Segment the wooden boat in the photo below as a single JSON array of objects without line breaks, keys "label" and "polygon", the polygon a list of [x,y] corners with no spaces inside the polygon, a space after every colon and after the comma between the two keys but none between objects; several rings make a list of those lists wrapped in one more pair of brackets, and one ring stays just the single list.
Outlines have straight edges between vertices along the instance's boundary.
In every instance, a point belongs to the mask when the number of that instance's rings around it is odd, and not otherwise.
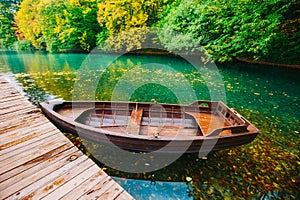
[{"label": "wooden boat", "polygon": [[58,101],[40,103],[40,107],[47,117],[58,127],[66,132],[77,133],[80,137],[105,144],[115,145],[120,148],[128,150],[148,152],[154,151],[164,153],[188,153],[209,152],[212,150],[218,150],[241,145],[251,142],[258,135],[259,130],[243,117],[234,110],[226,106],[223,102],[205,101],[197,101],[189,105],[167,104],[144,103],[138,102],[56,102]]}]

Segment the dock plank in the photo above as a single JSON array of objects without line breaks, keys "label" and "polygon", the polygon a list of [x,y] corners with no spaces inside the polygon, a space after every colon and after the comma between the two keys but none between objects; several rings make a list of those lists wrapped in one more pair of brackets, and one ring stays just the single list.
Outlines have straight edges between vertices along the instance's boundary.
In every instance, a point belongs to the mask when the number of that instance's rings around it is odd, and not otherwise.
[{"label": "dock plank", "polygon": [[107,191],[98,198],[100,200],[114,199],[118,197],[123,191],[123,187],[122,189],[117,183],[114,183]]},{"label": "dock plank", "polygon": [[37,112],[41,112],[38,109],[34,108],[34,109],[29,107],[27,108],[25,108],[22,110],[17,111],[8,113],[1,115],[0,116],[0,121],[4,121],[8,119],[14,118],[16,117],[25,116],[31,113]]},{"label": "dock plank", "polygon": [[[45,170],[47,167],[51,167],[54,170],[64,165],[64,163],[69,163],[69,155],[61,154],[58,156],[57,156],[52,159],[51,158],[51,162],[45,162],[30,168],[29,169],[17,174],[16,174],[8,179],[0,183],[0,188],[2,192],[4,189],[14,185],[10,183],[15,183],[23,186],[27,186],[22,183],[19,182],[25,181],[27,180],[23,180],[29,177],[32,178],[31,175],[35,175],[37,174],[40,176],[42,176],[43,171],[41,170]],[[76,155],[78,157],[82,156],[81,152],[72,150],[67,152],[72,152],[72,155]],[[49,173],[48,169],[45,173],[45,175],[49,174],[48,171]]]},{"label": "dock plank", "polygon": [[3,161],[6,164],[0,167],[0,174],[4,173],[10,170],[31,160],[47,153],[50,151],[54,150],[54,149],[59,147],[68,143],[64,138],[58,138],[60,139],[50,141],[46,143],[42,143],[37,149],[29,150],[20,154],[19,154],[11,159]]},{"label": "dock plank", "polygon": [[126,200],[130,199],[133,200],[134,198],[130,196],[130,195],[127,191],[123,190],[119,195],[119,196],[114,199],[119,200]]},{"label": "dock plank", "polygon": [[[80,188],[81,183],[89,179],[93,173],[97,172],[100,169],[95,165],[92,164],[94,163],[90,163],[86,162],[85,164],[84,162],[86,168],[79,173],[77,174],[73,173],[73,175],[75,174],[76,176],[72,179],[67,182],[48,195],[42,198],[44,200],[51,200],[55,198],[57,198],[59,199],[65,195],[72,190],[72,188],[76,187]],[[71,178],[72,177],[65,176],[63,177],[61,177],[61,179],[66,180]],[[79,169],[78,168],[76,172],[78,172]],[[89,164],[91,165],[86,165]]]},{"label": "dock plank", "polygon": [[[56,132],[52,131],[54,132],[50,132],[47,134],[47,137],[43,137],[42,140],[29,140],[25,142],[23,142],[27,144],[19,148],[17,148],[17,145],[13,146],[12,147],[8,149],[4,149],[3,152],[1,150],[0,155],[0,162],[5,162],[5,160],[9,160],[13,158],[11,157],[16,157],[24,152],[26,152],[30,149],[34,149],[39,147],[42,143],[45,143],[52,140],[57,138],[57,137],[54,133]],[[39,138],[42,136],[46,135],[44,134],[40,136],[33,139]],[[22,144],[24,143],[19,143]]]},{"label": "dock plank", "polygon": [[[12,109],[14,110],[16,106],[23,106],[19,104],[21,103],[19,102],[23,102],[19,100],[21,99],[19,98],[15,98],[11,99],[12,100],[6,102],[0,103],[0,109],[1,109],[0,113],[1,115],[1,111]],[[28,106],[30,106],[29,104]]]},{"label": "dock plank", "polygon": [[133,197],[128,193],[99,167],[68,140],[40,111],[20,94],[11,83],[0,76],[0,161],[2,165],[0,165],[0,199],[84,199],[89,199],[93,198],[102,199],[133,199]]},{"label": "dock plank", "polygon": [[99,183],[105,178],[109,176],[101,170],[100,170],[91,176],[91,178],[82,183],[80,187],[77,189],[72,188],[74,189],[70,191],[69,192],[69,193],[62,197],[61,200],[77,199],[79,198],[90,191],[90,189],[94,187]]},{"label": "dock plank", "polygon": [[27,108],[31,108],[31,106],[29,105],[19,105],[17,106],[10,106],[7,108],[2,109],[4,110],[0,110],[0,115],[3,115],[11,113],[17,111],[22,110]]},{"label": "dock plank", "polygon": [[80,200],[93,199],[97,199],[101,197],[110,187],[112,187],[115,182],[114,182],[112,178],[108,176],[108,177],[105,178],[99,183],[91,189],[85,194],[78,199]]},{"label": "dock plank", "polygon": [[[0,150],[2,150],[9,147],[26,141],[32,139],[41,135],[52,131],[54,130],[56,130],[51,127],[46,126],[39,129],[37,130],[33,129],[32,132],[20,132],[22,131],[12,134],[11,134],[5,138],[1,139],[0,146]],[[30,130],[30,127],[26,127],[26,128]],[[45,132],[42,132],[43,131]],[[21,134],[22,133],[24,134]],[[12,140],[9,140],[10,139]]]},{"label": "dock plank", "polygon": [[[0,198],[2,198],[2,193],[6,194],[5,195],[4,198],[6,198],[12,196],[17,196],[21,198],[20,193],[21,195],[20,190],[21,190],[26,187],[28,187],[32,190],[36,190],[37,188],[35,183],[39,180],[44,178],[45,176],[49,177],[50,173],[52,176],[54,172],[56,174],[67,173],[74,166],[82,162],[87,158],[81,154],[80,153],[80,157],[73,162],[72,163],[67,159],[63,159],[45,168],[41,169],[38,173],[32,174],[31,173],[24,177],[21,181],[17,182],[16,182],[3,190],[2,191],[0,195]],[[58,173],[58,170],[62,170],[60,171]],[[56,180],[59,181],[59,178]]]},{"label": "dock plank", "polygon": [[[43,120],[35,121],[36,120],[32,120],[36,123],[32,124],[24,123],[22,124],[18,127],[14,127],[6,129],[4,129],[0,135],[0,146],[7,143],[13,139],[13,140],[17,140],[31,134],[31,135],[41,131],[44,129],[51,128],[51,130],[55,130],[54,127],[49,126],[49,124]],[[23,129],[19,129],[20,126]]]},{"label": "dock plank", "polygon": [[[1,92],[2,99],[10,98],[17,97],[19,96],[18,92],[2,92],[5,91],[5,88],[1,87],[1,90],[2,94]],[[10,89],[12,88],[7,88]]]},{"label": "dock plank", "polygon": [[[77,175],[81,173],[94,163],[87,162],[88,158],[84,155],[78,152],[73,156],[77,156],[77,160],[72,160],[71,162],[69,158],[65,158],[56,163],[59,164],[50,168],[54,170],[43,177],[34,182],[33,184],[29,185],[21,190],[16,194],[11,196],[12,199],[17,196],[22,199],[40,199],[53,191],[56,191],[60,186],[64,184]],[[52,199],[58,199],[57,197]]]},{"label": "dock plank", "polygon": [[56,149],[32,160],[9,171],[3,174],[0,174],[0,178],[1,182],[3,182],[8,179],[12,178],[17,175],[28,170],[33,170],[31,173],[35,173],[52,163],[54,163],[59,160],[64,158],[65,157],[70,157],[69,154],[73,154],[72,155],[78,151],[77,147],[76,149],[72,144],[67,144]]},{"label": "dock plank", "polygon": [[26,116],[20,116],[17,118],[8,118],[5,120],[0,121],[0,127],[3,127],[1,131],[0,135],[4,133],[6,133],[4,132],[10,129],[17,128],[18,128],[27,122],[27,121],[31,121],[41,117],[40,114],[34,113],[33,114],[29,114]]},{"label": "dock plank", "polygon": [[31,144],[36,142],[40,140],[42,140],[48,137],[50,137],[56,133],[54,130],[53,132],[49,132],[45,134],[43,134],[34,138],[15,145],[7,148],[0,151],[0,162],[8,157],[12,155],[18,154],[19,149],[22,149],[28,145],[32,145]]},{"label": "dock plank", "polygon": [[1,104],[5,103],[6,104],[13,100],[22,100],[25,98],[19,95],[15,95],[15,96],[4,98],[0,99],[0,109],[1,107],[2,109]]}]

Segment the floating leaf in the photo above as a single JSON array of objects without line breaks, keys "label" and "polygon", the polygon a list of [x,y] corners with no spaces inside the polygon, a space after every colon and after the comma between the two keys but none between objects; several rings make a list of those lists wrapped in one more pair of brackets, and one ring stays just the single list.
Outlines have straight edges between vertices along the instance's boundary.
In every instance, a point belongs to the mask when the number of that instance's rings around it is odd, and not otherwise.
[{"label": "floating leaf", "polygon": [[190,177],[186,177],[186,181],[189,182],[193,181],[192,180],[192,178]]}]

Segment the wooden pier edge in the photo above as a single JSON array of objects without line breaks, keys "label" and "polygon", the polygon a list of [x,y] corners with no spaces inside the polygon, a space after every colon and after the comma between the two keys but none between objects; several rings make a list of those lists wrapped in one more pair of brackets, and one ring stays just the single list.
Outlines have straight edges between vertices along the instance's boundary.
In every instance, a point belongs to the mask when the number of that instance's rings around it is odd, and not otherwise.
[{"label": "wooden pier edge", "polygon": [[66,138],[41,112],[18,92],[13,84],[0,75],[0,176],[0,199],[113,199],[122,200],[134,198],[118,184],[90,159],[85,155]]}]

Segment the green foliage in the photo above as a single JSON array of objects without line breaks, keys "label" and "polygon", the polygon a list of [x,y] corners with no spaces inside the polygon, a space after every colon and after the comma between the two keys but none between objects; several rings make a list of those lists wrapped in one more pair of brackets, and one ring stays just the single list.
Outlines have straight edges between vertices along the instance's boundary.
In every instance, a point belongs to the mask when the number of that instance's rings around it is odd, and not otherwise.
[{"label": "green foliage", "polygon": [[278,34],[278,40],[273,41],[271,45],[272,47],[270,53],[263,57],[263,59],[270,60],[275,62],[279,62],[296,64],[300,64],[300,57],[299,59],[300,51],[300,2],[295,0],[291,5],[288,10],[284,15],[284,18],[279,26],[280,34]]},{"label": "green foliage", "polygon": [[13,29],[12,30],[14,23],[13,19],[14,17],[14,13],[18,8],[19,0],[13,0],[9,1],[5,0],[0,0],[0,48],[8,48],[12,46],[12,45],[16,40]]},{"label": "green foliage", "polygon": [[[104,50],[119,50],[128,51],[143,48],[148,41],[154,44],[161,44],[170,51],[178,50],[192,52],[200,50],[200,46],[215,60],[223,62],[231,60],[236,57],[245,57],[253,59],[272,60],[287,63],[299,63],[300,43],[300,3],[295,0],[193,0],[186,1],[180,0],[68,0],[23,0],[18,11],[18,0],[0,0],[0,47],[10,47],[16,40],[13,28],[18,39],[30,41],[35,48],[46,49],[51,52],[74,50],[89,51],[97,45]],[[160,27],[164,30],[159,33],[159,37],[149,34],[149,27]],[[14,21],[14,14],[17,10],[15,17],[16,23]]]},{"label": "green foliage", "polygon": [[40,27],[38,23],[38,17],[39,13],[38,13],[36,8],[38,3],[41,1],[39,0],[25,0],[21,3],[19,11],[16,14],[15,18],[18,29],[18,32],[21,32],[24,37],[33,44],[34,47],[39,47],[40,41],[40,37],[41,32]]},{"label": "green foliage", "polygon": [[116,0],[114,1],[107,1],[99,3],[98,8],[99,8],[98,15],[98,21],[101,25],[106,27],[108,31],[110,36],[123,31],[135,27],[142,27],[146,26],[146,23],[148,19],[148,15],[144,11],[142,5],[142,1],[127,0],[121,1]]},{"label": "green foliage", "polygon": [[207,40],[212,40],[212,34],[208,32],[209,26],[212,26],[213,22],[207,17],[202,14],[205,10],[201,4],[191,1],[186,1],[188,2],[183,2],[178,6],[172,9],[170,12],[162,21],[163,27],[164,31],[160,33],[160,39],[163,45],[170,51],[179,50],[193,51],[197,50],[200,44],[203,45],[207,43]]},{"label": "green foliage", "polygon": [[124,31],[120,34],[113,35],[111,36],[106,40],[105,39],[104,48],[105,50],[116,51],[126,51],[128,52],[132,50],[141,49],[143,45],[143,43],[147,38],[150,31],[147,27],[142,27],[144,28],[136,28],[126,31]]},{"label": "green foliage", "polygon": [[[272,48],[272,44],[282,38],[279,28],[286,12],[287,12],[293,1],[281,0],[264,1],[244,0],[229,0],[231,1],[220,0],[210,1],[207,0],[203,1],[192,1],[184,2],[179,6],[174,9],[167,15],[163,21],[163,27],[169,29],[183,33],[200,45],[216,60],[221,61],[225,61],[240,56],[247,56],[256,59],[268,54]],[[175,42],[170,37],[169,41]],[[164,42],[167,47],[169,42]]]},{"label": "green foliage", "polygon": [[[141,32],[141,30],[147,30],[144,28],[152,26],[159,21],[165,8],[175,0],[165,0],[161,1],[153,0],[107,0],[99,3],[97,8],[99,8],[97,17],[98,21],[101,26],[106,28],[105,32],[98,35],[99,43],[101,43],[106,38],[102,36],[106,36],[109,37],[108,46],[110,49],[113,48],[116,50],[126,49],[128,52],[136,47],[141,47],[143,42],[146,38],[144,33]],[[127,41],[125,45],[121,45],[122,41]],[[138,34],[136,35],[130,35],[132,34]]]},{"label": "green foliage", "polygon": [[66,1],[60,0],[56,1],[56,0],[45,1],[39,0],[24,0],[21,5],[20,10],[17,12],[16,19],[19,31],[23,33],[25,38],[31,42],[37,48],[45,48],[49,51],[53,52],[67,50],[81,50],[88,51],[96,45],[96,34],[101,30],[96,20],[97,4],[97,0],[70,0]]},{"label": "green foliage", "polygon": [[26,40],[20,40],[15,42],[14,42],[12,47],[14,48],[12,49],[19,50],[30,50],[32,46],[31,45],[30,41]]},{"label": "green foliage", "polygon": [[108,37],[108,33],[109,34],[107,30],[108,29],[104,29],[99,33],[97,35],[97,45],[100,45],[100,47],[103,43],[104,45],[104,43]]},{"label": "green foliage", "polygon": [[132,28],[148,27],[152,25],[158,21],[163,11],[165,6],[174,1],[170,0],[159,1],[153,0],[106,0],[98,4],[98,21],[101,25],[106,27],[108,31],[110,36]]}]

